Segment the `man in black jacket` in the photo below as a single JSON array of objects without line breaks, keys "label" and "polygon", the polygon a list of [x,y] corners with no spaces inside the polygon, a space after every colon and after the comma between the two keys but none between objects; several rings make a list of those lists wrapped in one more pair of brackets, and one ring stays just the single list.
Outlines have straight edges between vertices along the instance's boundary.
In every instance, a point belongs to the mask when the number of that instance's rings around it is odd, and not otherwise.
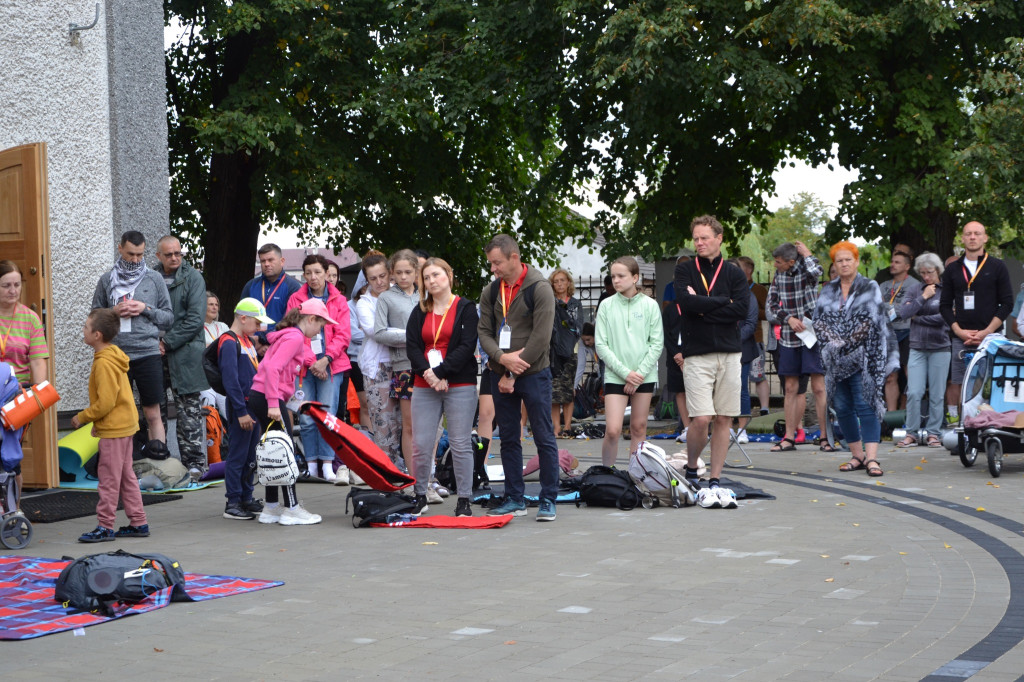
[{"label": "man in black jacket", "polygon": [[972,221],[964,225],[961,237],[966,251],[962,257],[945,268],[942,275],[940,311],[952,332],[951,384],[959,397],[966,367],[961,353],[974,351],[987,335],[1000,330],[1014,303],[1014,295],[1008,270],[1004,262],[984,251],[988,239],[985,227],[980,222]]},{"label": "man in black jacket", "polygon": [[691,224],[696,259],[676,265],[675,291],[682,318],[682,354],[684,358],[684,378],[687,389],[687,404],[691,422],[687,438],[688,463],[685,476],[692,482],[697,482],[697,460],[707,443],[708,426],[714,418],[714,429],[711,439],[711,462],[709,486],[698,494],[698,503],[704,508],[733,508],[737,507],[733,491],[720,488],[719,481],[728,449],[732,419],[740,414],[741,344],[737,323],[745,319],[750,298],[745,275],[740,268],[725,261],[721,253],[723,226],[714,216],[704,215],[694,219]]}]

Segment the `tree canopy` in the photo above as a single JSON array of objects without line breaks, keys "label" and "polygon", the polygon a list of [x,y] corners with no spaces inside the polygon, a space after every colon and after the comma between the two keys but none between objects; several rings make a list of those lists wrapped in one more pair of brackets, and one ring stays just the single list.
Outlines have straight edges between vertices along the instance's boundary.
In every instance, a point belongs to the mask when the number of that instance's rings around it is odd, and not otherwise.
[{"label": "tree canopy", "polygon": [[1022,99],[1024,4],[1013,0],[961,0],[893,3],[888,0],[705,0],[700,3],[614,0],[355,0],[341,4],[307,0],[166,0],[167,16],[186,30],[168,55],[173,222],[207,255],[207,280],[231,294],[251,271],[261,224],[295,225],[303,235],[324,234],[333,245],[425,248],[450,260],[464,278],[478,277],[484,241],[502,228],[518,231],[526,257],[543,265],[566,235],[586,242],[588,232],[566,206],[598,200],[605,206],[591,226],[602,230],[613,249],[656,258],[687,243],[690,218],[714,212],[732,228],[727,235],[734,247],[767,210],[761,197],[774,189],[772,174],[787,156],[824,164],[835,147],[840,163],[861,173],[847,190],[826,235],[901,240],[949,254],[957,225],[969,216],[1013,236],[1022,215]]}]

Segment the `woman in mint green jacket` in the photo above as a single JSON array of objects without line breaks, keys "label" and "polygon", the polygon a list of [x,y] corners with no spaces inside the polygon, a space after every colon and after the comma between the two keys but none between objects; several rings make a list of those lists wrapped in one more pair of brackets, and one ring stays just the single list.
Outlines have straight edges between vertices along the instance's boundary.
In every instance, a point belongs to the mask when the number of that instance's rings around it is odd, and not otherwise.
[{"label": "woman in mint green jacket", "polygon": [[610,269],[612,284],[617,294],[604,300],[598,311],[595,326],[595,342],[597,355],[605,362],[605,405],[606,429],[602,449],[602,461],[605,466],[613,466],[616,460],[626,406],[631,403],[630,433],[634,451],[646,439],[648,414],[657,378],[657,366],[663,345],[663,333],[660,308],[655,301],[639,291],[639,267],[635,258],[626,256],[613,261]]}]

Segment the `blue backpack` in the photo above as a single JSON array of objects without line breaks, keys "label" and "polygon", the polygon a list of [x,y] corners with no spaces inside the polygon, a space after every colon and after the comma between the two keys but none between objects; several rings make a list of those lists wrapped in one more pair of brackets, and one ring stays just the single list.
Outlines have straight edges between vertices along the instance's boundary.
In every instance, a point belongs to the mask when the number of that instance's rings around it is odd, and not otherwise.
[{"label": "blue backpack", "polygon": [[[0,429],[0,458],[5,471],[12,471],[23,459],[21,444],[23,427],[13,431],[5,428]],[[0,407],[16,397],[20,391],[20,385],[9,364],[0,361]]]}]

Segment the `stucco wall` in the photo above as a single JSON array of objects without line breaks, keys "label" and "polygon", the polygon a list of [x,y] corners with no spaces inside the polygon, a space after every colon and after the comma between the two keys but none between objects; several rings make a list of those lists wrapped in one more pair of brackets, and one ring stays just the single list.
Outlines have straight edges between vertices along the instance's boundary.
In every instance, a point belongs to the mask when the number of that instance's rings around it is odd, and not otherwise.
[{"label": "stucco wall", "polygon": [[[79,409],[87,403],[87,383],[92,351],[81,342],[81,330],[98,276],[112,266],[119,224],[132,224],[154,238],[147,250],[151,260],[155,237],[167,230],[166,124],[164,113],[162,43],[162,5],[152,0],[108,0],[102,5],[98,25],[72,41],[68,31],[69,24],[89,25],[95,16],[95,0],[3,0],[0,9],[0,149],[37,142],[47,142],[51,270],[52,274],[54,334],[51,346],[55,358],[57,387],[62,397],[60,411]],[[153,49],[139,51],[148,57],[119,56],[111,78],[108,67],[111,45],[128,44],[154,32],[158,60],[153,64]],[[159,86],[159,117],[123,123],[152,104],[133,106],[130,98],[148,96]],[[108,33],[111,16],[127,22],[128,28],[110,40]],[[139,160],[153,152],[159,136],[159,157],[150,162],[157,170],[144,170]],[[111,118],[111,102],[124,103],[125,114]],[[113,181],[114,154],[118,155],[119,182]],[[125,87],[141,77],[147,80],[143,88]],[[113,129],[126,138],[122,143],[111,137]],[[125,94],[111,95],[111,87],[127,89]],[[138,63],[149,61],[149,77]],[[133,131],[149,126],[145,135]],[[155,184],[154,178],[162,172],[162,182]],[[113,206],[118,205],[117,225]]]}]

